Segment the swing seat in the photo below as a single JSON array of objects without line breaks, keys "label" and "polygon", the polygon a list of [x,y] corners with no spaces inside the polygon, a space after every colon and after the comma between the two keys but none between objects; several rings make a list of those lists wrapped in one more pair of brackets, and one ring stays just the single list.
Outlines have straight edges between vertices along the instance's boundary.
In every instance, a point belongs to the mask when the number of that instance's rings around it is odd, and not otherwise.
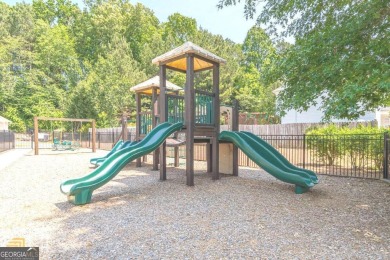
[{"label": "swing seat", "polygon": [[54,138],[52,147],[54,151],[55,150],[58,150],[60,145],[60,140],[59,142],[58,138]]}]

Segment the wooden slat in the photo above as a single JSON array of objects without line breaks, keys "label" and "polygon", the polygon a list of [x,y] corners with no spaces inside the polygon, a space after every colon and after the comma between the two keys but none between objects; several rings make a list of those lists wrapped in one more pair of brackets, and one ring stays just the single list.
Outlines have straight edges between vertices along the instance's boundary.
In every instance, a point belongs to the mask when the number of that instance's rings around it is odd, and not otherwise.
[{"label": "wooden slat", "polygon": [[92,122],[95,120],[93,119],[83,119],[67,118],[60,118],[44,117],[35,117],[39,120],[56,121],[60,121],[77,122]]}]

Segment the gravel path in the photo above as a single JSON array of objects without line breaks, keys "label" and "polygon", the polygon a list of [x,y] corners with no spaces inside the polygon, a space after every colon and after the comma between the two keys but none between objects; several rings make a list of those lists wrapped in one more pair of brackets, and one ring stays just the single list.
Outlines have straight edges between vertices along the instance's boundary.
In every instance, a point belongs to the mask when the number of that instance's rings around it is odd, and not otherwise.
[{"label": "gravel path", "polygon": [[5,246],[8,240],[15,237],[24,237],[28,246],[40,246],[41,259],[126,259],[135,258],[158,259],[220,259],[227,258],[312,259],[390,259],[390,185],[382,181],[320,176],[320,184],[306,194],[295,195],[293,186],[279,181],[258,169],[240,168],[240,177],[224,176],[220,181],[212,181],[210,176],[204,172],[205,164],[198,162],[194,188],[185,186],[184,167],[168,169],[168,181],[159,182],[157,171],[150,171],[151,165],[136,169],[132,163],[109,183],[94,192],[91,205],[73,206],[59,190],[59,183],[65,179],[84,175],[90,171],[89,158],[107,153],[100,151],[96,154],[86,153],[26,156],[0,170],[0,246]]}]

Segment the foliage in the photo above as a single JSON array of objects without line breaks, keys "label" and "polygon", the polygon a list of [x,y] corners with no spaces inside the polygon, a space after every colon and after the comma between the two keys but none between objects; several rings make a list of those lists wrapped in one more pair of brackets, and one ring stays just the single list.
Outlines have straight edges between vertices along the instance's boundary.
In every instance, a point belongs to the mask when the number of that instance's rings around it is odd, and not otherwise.
[{"label": "foliage", "polygon": [[[390,104],[390,56],[389,33],[390,21],[388,17],[390,9],[390,2],[383,0],[362,1],[352,0],[335,1],[309,0],[301,1],[267,0],[259,14],[257,23],[268,26],[268,30],[276,36],[295,36],[295,44],[288,48],[283,55],[276,57],[275,61],[276,65],[271,78],[284,82],[285,89],[280,94],[281,105],[279,109],[283,112],[289,109],[305,110],[316,102],[317,97],[322,98],[321,108],[324,112],[324,121],[333,118],[343,118],[352,119],[357,118],[365,112]],[[253,18],[260,0],[245,0],[245,6],[244,13],[247,18]],[[221,8],[241,2],[240,0],[220,0],[218,6]]]},{"label": "foliage", "polygon": [[381,169],[383,161],[383,153],[384,133],[389,130],[382,128],[360,126],[356,128],[338,127],[333,124],[323,128],[310,129],[306,133],[306,139],[309,149],[313,149],[320,160],[330,165],[336,164],[337,160],[342,161],[342,157],[348,157],[352,163],[352,167],[360,168],[369,166],[374,168]]},{"label": "foliage", "polygon": [[259,72],[264,72],[271,69],[273,61],[276,55],[276,49],[270,38],[262,28],[256,25],[255,24],[248,32],[243,44],[242,48],[245,58],[244,62],[250,66],[255,66]]},{"label": "foliage", "polygon": [[259,72],[254,66],[250,66],[250,67],[240,70],[239,74],[236,78],[235,85],[240,87],[236,89],[235,98],[239,101],[241,110],[249,112],[260,112],[269,114],[273,114],[275,107],[275,101],[274,103],[275,96],[271,93],[272,89],[265,87],[261,82],[261,77]]},{"label": "foliage", "polygon": [[[32,4],[18,3],[12,6],[0,1],[0,115],[5,116],[13,122],[10,127],[14,130],[23,131],[32,127],[34,115],[43,116],[97,119],[97,126],[117,126],[122,113],[134,116],[135,107],[134,94],[129,91],[130,87],[157,74],[159,68],[151,63],[152,59],[180,45],[186,41],[190,41],[226,59],[228,64],[221,66],[220,89],[221,103],[231,104],[233,98],[238,97],[245,103],[249,100],[254,101],[243,106],[250,111],[273,113],[274,102],[271,85],[263,83],[263,69],[269,66],[274,48],[264,32],[257,28],[249,34],[245,47],[219,35],[215,35],[198,26],[196,20],[177,13],[172,14],[165,23],[161,23],[151,10],[139,3],[133,4],[127,0],[85,0],[86,9],[81,10],[72,0],[33,0]],[[198,73],[195,79],[196,87],[208,90],[211,86],[212,72]],[[186,75],[172,72],[168,74],[169,80],[183,87]],[[59,128],[61,124],[42,122],[40,127]],[[255,44],[260,38],[262,43]]]}]

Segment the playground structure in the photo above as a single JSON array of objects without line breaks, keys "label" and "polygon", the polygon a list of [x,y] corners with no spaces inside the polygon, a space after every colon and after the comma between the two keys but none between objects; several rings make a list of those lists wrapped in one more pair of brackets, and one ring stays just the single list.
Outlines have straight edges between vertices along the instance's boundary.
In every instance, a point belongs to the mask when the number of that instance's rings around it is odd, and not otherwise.
[{"label": "playground structure", "polygon": [[[153,152],[153,169],[160,171],[160,180],[166,180],[167,176],[166,158],[167,138],[180,132],[185,134],[186,161],[186,183],[189,187],[194,185],[194,143],[201,143],[206,144],[207,172],[211,172],[212,180],[220,179],[220,173],[227,173],[238,177],[238,147],[242,150],[245,154],[266,171],[278,179],[295,185],[295,193],[300,194],[305,192],[318,183],[317,175],[313,172],[296,167],[287,161],[278,151],[261,139],[248,133],[238,131],[238,105],[235,101],[232,109],[225,109],[224,113],[232,114],[232,132],[226,131],[220,132],[219,71],[220,65],[225,63],[225,60],[213,54],[190,42],[183,45],[165,54],[153,59],[153,63],[159,66],[159,77],[155,77],[132,88],[136,93],[137,116],[136,121],[136,143],[131,145],[117,143],[111,152],[104,158],[93,158],[90,163],[100,166],[88,175],[81,178],[64,181],[61,185],[61,191],[68,196],[68,200],[76,205],[89,203],[94,190],[100,187],[116,176],[125,165],[133,160],[137,160],[136,166],[141,166],[141,157]],[[209,90],[197,89],[195,85],[195,73],[212,69],[212,83]],[[184,91],[179,87],[167,81],[167,69],[181,72],[186,74],[186,81]],[[141,105],[141,99],[143,95],[151,96],[151,102],[150,111],[143,111]],[[177,152],[175,148],[175,167],[178,163]],[[170,142],[174,147],[184,143],[177,142]]]},{"label": "playground structure", "polygon": [[[219,142],[218,138],[220,130],[219,125],[220,110],[219,91],[219,79],[220,65],[226,63],[225,60],[206,50],[190,42],[188,42],[179,47],[153,59],[152,63],[159,66],[159,75],[160,79],[159,92],[159,110],[157,114],[160,123],[165,122],[175,123],[176,122],[183,122],[183,129],[186,141],[185,145],[186,149],[186,183],[189,187],[194,185],[194,143],[206,143],[207,151],[207,171],[212,173],[212,179],[216,180],[220,178],[219,167]],[[184,95],[172,95],[166,92],[167,69],[185,73],[186,77]],[[207,70],[212,70],[212,81],[208,91],[197,89],[195,85],[195,73]],[[160,174],[160,180],[166,180],[166,143],[162,143],[159,154]]]},{"label": "playground structure", "polygon": [[[86,119],[64,118],[59,118],[43,117],[35,116],[34,119],[34,155],[39,155],[39,121],[49,121],[74,122],[87,122],[92,124],[92,152],[96,152],[96,123],[94,119]],[[53,138],[53,147],[51,147],[55,150],[69,150],[77,148],[81,146],[81,142],[82,140],[79,140],[76,145],[76,143],[71,143],[75,140],[62,140],[55,138]],[[80,134],[80,139],[81,139],[81,135]]]}]

